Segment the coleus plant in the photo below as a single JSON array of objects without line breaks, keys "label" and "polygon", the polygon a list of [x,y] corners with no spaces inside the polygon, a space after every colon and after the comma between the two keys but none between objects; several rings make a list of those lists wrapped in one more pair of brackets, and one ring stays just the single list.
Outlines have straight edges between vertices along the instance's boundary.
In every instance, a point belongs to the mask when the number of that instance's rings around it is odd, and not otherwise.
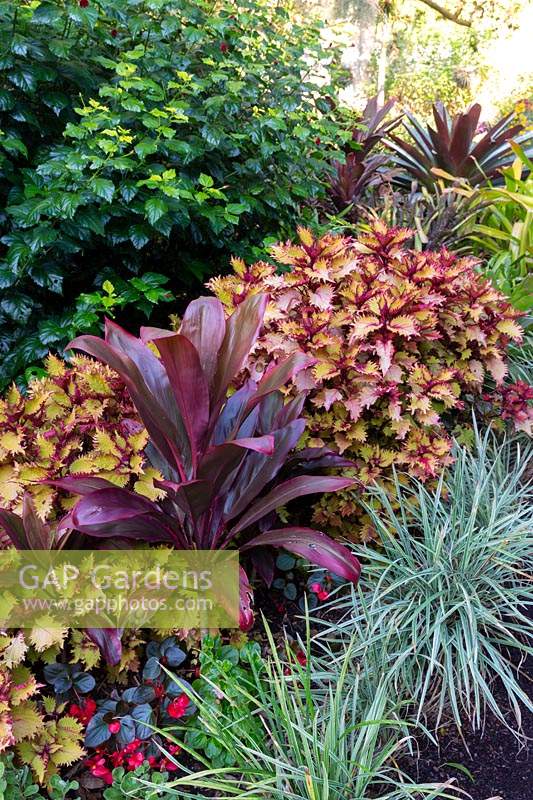
[{"label": "coleus plant", "polygon": [[148,437],[138,419],[128,394],[119,377],[110,369],[84,356],[74,356],[70,364],[50,354],[45,363],[45,374],[29,383],[27,393],[22,393],[14,384],[0,399],[0,507],[21,514],[24,493],[30,493],[39,517],[50,522],[64,515],[73,502],[73,497],[41,481],[71,474],[98,474],[121,486],[133,486],[137,492],[157,496],[151,479],[161,476],[147,468],[142,455]]},{"label": "coleus plant", "polygon": [[424,124],[411,113],[406,111],[407,121],[403,125],[410,138],[411,142],[392,134],[387,135],[386,143],[393,152],[394,164],[401,169],[402,175],[394,179],[408,183],[414,180],[431,188],[440,177],[465,178],[473,185],[483,184],[488,179],[496,177],[502,168],[510,165],[514,158],[510,144],[511,140],[522,145],[527,155],[533,151],[533,138],[530,131],[522,132],[521,124],[515,122],[514,112],[507,115],[478,135],[478,126],[482,107],[475,103],[465,112],[451,116],[443,104],[439,102],[433,105],[435,128]]},{"label": "coleus plant", "polygon": [[[356,476],[365,486],[376,481],[395,491],[391,478],[394,467],[421,480],[432,480],[451,460],[451,439],[447,430],[457,423],[457,415],[480,394],[487,375],[501,385],[507,372],[506,349],[509,342],[522,340],[523,331],[517,321],[519,314],[493,286],[477,272],[475,258],[458,258],[447,250],[417,252],[406,246],[412,232],[375,221],[371,230],[356,240],[331,234],[317,238],[307,229],[299,228],[299,242],[275,245],[271,250],[272,261],[245,265],[242,260],[234,260],[234,274],[212,280],[209,285],[230,314],[255,293],[269,292],[270,301],[263,331],[250,359],[247,373],[257,379],[270,358],[285,358],[299,354],[313,357],[317,362],[293,377],[293,392],[309,391],[304,411],[308,421],[305,444],[311,447],[334,446],[355,461]],[[375,535],[375,529],[366,522],[354,491],[319,500],[315,508],[314,522],[359,539]],[[286,268],[281,275],[277,265]]]},{"label": "coleus plant", "polygon": [[[301,415],[306,393],[302,393],[286,402],[281,389],[301,371],[312,366],[314,359],[300,352],[268,365],[260,380],[247,379],[236,392],[227,394],[246,363],[260,333],[268,296],[257,294],[246,299],[227,320],[221,302],[215,298],[201,298],[191,303],[185,312],[179,333],[150,327],[142,328],[139,339],[108,320],[104,337],[81,336],[69,344],[104,362],[121,376],[150,438],[146,451],[153,466],[165,477],[156,483],[166,494],[156,501],[115,485],[103,478],[71,476],[54,481],[53,485],[82,496],[60,524],[60,531],[74,530],[94,537],[164,543],[183,549],[220,549],[238,545],[242,552],[251,552],[255,568],[270,581],[274,563],[268,550],[282,547],[356,584],[361,567],[350,551],[321,532],[305,527],[275,527],[276,509],[304,495],[344,489],[354,484],[351,478],[299,474],[280,481],[280,473],[303,434],[306,422]],[[315,448],[298,454],[298,461],[320,467],[346,464],[326,449]],[[241,566],[241,625],[248,628],[252,624],[251,601],[252,593],[246,573]]]}]

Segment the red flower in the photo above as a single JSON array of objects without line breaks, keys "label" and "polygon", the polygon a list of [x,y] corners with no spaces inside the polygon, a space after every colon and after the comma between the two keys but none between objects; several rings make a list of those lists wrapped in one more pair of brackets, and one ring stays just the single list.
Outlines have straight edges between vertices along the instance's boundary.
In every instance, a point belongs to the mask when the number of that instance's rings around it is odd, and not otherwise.
[{"label": "red flower", "polygon": [[71,704],[68,714],[76,719],[85,726],[90,720],[93,717],[97,707],[96,702],[91,698],[89,697],[81,701],[80,705],[76,704]]},{"label": "red flower", "polygon": [[219,46],[220,51],[224,54],[228,52],[229,48],[229,46],[226,42],[222,41]]},{"label": "red flower", "polygon": [[109,785],[111,785],[113,781],[111,770],[106,766],[105,759],[104,757],[100,757],[90,766],[90,770],[93,775],[102,779]]},{"label": "red flower", "polygon": [[109,757],[113,765],[113,767],[117,767],[121,766],[124,760],[124,750],[117,750],[119,751],[112,752]]},{"label": "red flower", "polygon": [[178,719],[184,716],[190,701],[186,694],[183,693],[170,702],[167,708],[167,713],[171,718]]},{"label": "red flower", "polygon": [[178,771],[179,766],[166,758],[162,758],[160,763],[159,768],[162,771],[166,770],[170,772]]},{"label": "red flower", "polygon": [[138,751],[128,757],[127,762],[129,771],[131,771],[142,765],[144,760],[144,756],[142,752]]},{"label": "red flower", "polygon": [[119,720],[115,720],[108,724],[108,729],[111,734],[116,734],[120,731],[121,727],[121,724]]},{"label": "red flower", "polygon": [[89,0],[79,0],[79,7],[83,8],[87,8],[89,5]]}]

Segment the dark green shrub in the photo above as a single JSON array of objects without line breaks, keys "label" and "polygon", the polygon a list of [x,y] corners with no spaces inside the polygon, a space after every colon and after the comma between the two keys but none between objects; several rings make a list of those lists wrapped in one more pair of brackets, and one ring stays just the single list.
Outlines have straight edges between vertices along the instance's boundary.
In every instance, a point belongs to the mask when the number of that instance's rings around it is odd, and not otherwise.
[{"label": "dark green shrub", "polygon": [[343,143],[332,120],[328,86],[313,82],[314,63],[323,56],[317,26],[292,24],[284,5],[263,0],[221,0],[216,6],[206,0],[104,0],[81,7],[76,2],[30,3],[11,0],[0,5],[0,125],[3,135],[0,149],[5,211],[1,221],[3,251],[0,266],[0,352],[10,353],[0,372],[2,383],[19,370],[28,356],[15,351],[18,341],[36,328],[36,320],[68,306],[97,280],[154,268],[172,277],[171,287],[193,284],[225,263],[229,252],[244,255],[291,220],[301,200],[319,196],[332,151],[327,142]]}]

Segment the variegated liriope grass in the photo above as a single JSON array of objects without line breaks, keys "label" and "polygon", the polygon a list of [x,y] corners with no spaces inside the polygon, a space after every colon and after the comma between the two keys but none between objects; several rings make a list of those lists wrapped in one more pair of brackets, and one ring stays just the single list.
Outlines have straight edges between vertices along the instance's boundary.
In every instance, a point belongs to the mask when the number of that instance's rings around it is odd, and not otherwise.
[{"label": "variegated liriope grass", "polygon": [[[357,590],[342,589],[330,602],[335,608],[335,622],[323,622],[316,644],[325,643],[328,652],[342,641],[356,640],[355,656],[360,665],[382,675],[394,695],[412,703],[412,718],[436,727],[450,714],[457,726],[483,727],[488,709],[520,736],[522,706],[533,709],[533,704],[516,679],[519,666],[533,651],[530,612],[533,602],[532,564],[533,556],[533,515],[531,483],[526,479],[533,449],[525,440],[497,441],[490,431],[481,436],[477,431],[474,448],[455,447],[455,463],[441,478],[436,489],[415,482],[408,488],[397,483],[397,503],[379,489],[373,491],[384,512],[376,511],[372,502],[365,504],[381,539],[381,546],[354,548],[363,562],[362,579]],[[493,689],[499,680],[505,691],[506,702]]]}]

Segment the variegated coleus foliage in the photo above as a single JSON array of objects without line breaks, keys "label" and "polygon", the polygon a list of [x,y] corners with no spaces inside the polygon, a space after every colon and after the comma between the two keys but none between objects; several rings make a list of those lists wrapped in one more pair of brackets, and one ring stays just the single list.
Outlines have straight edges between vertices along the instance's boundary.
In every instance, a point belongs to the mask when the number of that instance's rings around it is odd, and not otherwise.
[{"label": "variegated coleus foliage", "polygon": [[49,356],[46,363],[46,377],[32,381],[25,396],[13,385],[0,401],[0,507],[21,514],[24,493],[29,492],[40,519],[50,521],[64,514],[74,503],[73,497],[42,481],[77,474],[96,474],[121,487],[131,486],[138,492],[154,499],[163,495],[162,491],[155,488],[153,480],[162,478],[159,472],[146,464],[143,453],[149,437],[139,419],[122,380],[110,368],[84,356],[76,355],[69,364],[53,356]]},{"label": "variegated coleus foliage", "polygon": [[[273,246],[271,253],[274,263],[259,262],[247,267],[241,260],[233,260],[234,274],[211,280],[209,286],[230,314],[251,294],[268,291],[270,300],[265,317],[265,326],[247,368],[252,375],[260,374],[270,360],[301,352],[317,359],[313,366],[294,377],[295,390],[308,390],[306,446],[335,445],[340,452],[357,460],[357,476],[365,485],[374,480],[386,482],[394,466],[422,480],[433,478],[451,461],[451,440],[444,423],[450,412],[462,409],[472,396],[479,392],[488,373],[500,386],[506,376],[506,348],[510,341],[520,342],[522,335],[515,310],[476,270],[475,258],[459,258],[447,251],[417,253],[406,246],[412,233],[404,229],[388,229],[379,223],[357,240],[329,234],[317,239],[307,229],[299,229],[299,243]],[[373,531],[362,523],[356,497],[351,492],[321,500],[315,508],[314,522],[345,531],[348,519],[361,523],[354,528],[353,535],[371,536]]]}]

